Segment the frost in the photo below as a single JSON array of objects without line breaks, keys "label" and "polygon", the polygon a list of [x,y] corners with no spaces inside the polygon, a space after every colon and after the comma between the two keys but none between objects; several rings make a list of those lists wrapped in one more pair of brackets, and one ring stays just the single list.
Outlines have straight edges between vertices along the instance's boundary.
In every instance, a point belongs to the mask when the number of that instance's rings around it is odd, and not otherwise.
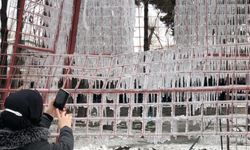
[{"label": "frost", "polygon": [[[245,134],[245,130],[240,133],[236,129],[227,131],[225,127],[229,119],[233,121],[232,125],[246,125],[247,121],[236,124],[238,120],[247,120],[249,85],[249,27],[246,9],[248,9],[250,4],[235,5],[236,0],[226,1],[214,0],[206,1],[180,0],[176,1],[175,32],[176,45],[162,50],[154,50],[136,53],[133,52],[134,13],[135,9],[134,0],[86,0],[81,5],[80,19],[79,21],[75,53],[71,55],[66,55],[72,19],[72,1],[64,1],[61,24],[58,41],[55,46],[56,54],[38,53],[30,53],[17,56],[24,59],[25,63],[21,65],[22,78],[24,87],[29,87],[31,82],[34,82],[34,87],[43,91],[48,91],[54,95],[59,86],[65,88],[75,95],[71,105],[76,106],[74,110],[74,128],[75,134],[90,137],[107,136],[111,137],[119,135],[143,137],[153,143],[162,142],[165,135],[169,138],[171,135],[177,139],[180,134],[188,137],[215,133],[219,135],[232,134]],[[58,17],[58,10],[45,10],[50,12],[54,18]],[[223,132],[218,131],[221,120],[224,128]],[[209,122],[213,122],[209,131],[205,130]],[[51,29],[55,33],[56,27]],[[82,130],[78,132],[79,125]],[[50,42],[46,43],[51,46]]]}]

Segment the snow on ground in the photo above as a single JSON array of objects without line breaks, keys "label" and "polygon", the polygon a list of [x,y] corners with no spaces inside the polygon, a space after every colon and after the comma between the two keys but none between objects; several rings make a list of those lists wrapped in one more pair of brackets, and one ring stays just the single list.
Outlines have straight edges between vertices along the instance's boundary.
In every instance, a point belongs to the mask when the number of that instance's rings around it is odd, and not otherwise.
[{"label": "snow on ground", "polygon": [[[189,150],[191,145],[189,144],[168,144],[164,145],[146,145],[142,147],[135,147],[137,146],[128,149],[124,148],[108,148],[108,147],[104,145],[100,146],[94,145],[83,146],[83,147],[79,149],[74,149],[77,150]],[[218,145],[197,145],[191,150],[221,150],[221,147]],[[230,150],[250,150],[250,147],[242,146],[232,146],[231,145]],[[225,145],[224,148],[225,149],[226,149]]]},{"label": "snow on ground", "polygon": [[[194,141],[194,140],[185,141],[183,140],[169,142],[165,142],[162,144],[153,144],[144,140],[140,138],[124,137],[115,137],[117,138],[104,139],[106,138],[95,139],[97,138],[76,140],[76,145],[75,150],[189,150],[192,145]],[[220,140],[220,136],[205,136],[207,137],[200,138],[199,142],[194,146],[192,150],[221,150]],[[250,141],[245,141],[245,140],[244,136],[243,138],[237,138],[237,140],[234,138],[230,138],[231,145],[230,146],[230,150],[250,150]],[[223,138],[224,144],[222,149],[226,149],[226,138]]]}]

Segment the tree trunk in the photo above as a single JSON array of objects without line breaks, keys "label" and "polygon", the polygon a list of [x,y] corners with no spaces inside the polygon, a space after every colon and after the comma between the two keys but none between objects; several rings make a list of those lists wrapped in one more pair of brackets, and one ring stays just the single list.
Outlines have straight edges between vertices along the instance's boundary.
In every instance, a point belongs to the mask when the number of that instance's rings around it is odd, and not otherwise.
[{"label": "tree trunk", "polygon": [[144,51],[148,51],[150,49],[150,45],[148,35],[148,31],[149,27],[148,22],[148,4],[149,4],[148,0],[144,0]]}]

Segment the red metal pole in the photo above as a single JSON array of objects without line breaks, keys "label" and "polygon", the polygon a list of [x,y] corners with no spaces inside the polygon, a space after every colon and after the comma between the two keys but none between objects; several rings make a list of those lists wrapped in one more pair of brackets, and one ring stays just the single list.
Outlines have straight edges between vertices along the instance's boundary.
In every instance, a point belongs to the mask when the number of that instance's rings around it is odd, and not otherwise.
[{"label": "red metal pole", "polygon": [[[79,18],[80,14],[81,0],[74,0],[73,9],[73,16],[71,28],[69,40],[67,51],[67,55],[68,53],[69,55],[74,53],[75,51],[76,40],[78,27]],[[65,66],[70,66],[70,58],[68,57],[65,61]],[[64,81],[66,82],[65,87],[70,87],[71,83],[72,82],[68,80]],[[65,70],[65,74],[71,74],[71,70],[69,67],[70,70],[66,71]],[[84,9],[86,9],[85,7]]]},{"label": "red metal pole", "polygon": [[[96,93],[100,94],[105,93],[151,93],[170,92],[220,92],[228,90],[233,91],[239,91],[241,90],[246,91],[250,91],[250,86],[246,85],[237,85],[231,86],[233,85],[230,85],[226,86],[220,86],[202,87],[190,87],[172,88],[173,87],[158,89],[79,89],[76,91],[73,89],[68,89],[66,90],[72,93],[87,93],[85,94],[92,93],[90,94]],[[51,92],[57,92],[58,89],[49,89],[43,88],[41,89],[37,88],[37,90],[43,93],[44,92]],[[0,91],[9,91],[6,89],[0,89]],[[15,89],[11,89],[11,91],[16,91]]]},{"label": "red metal pole", "polygon": [[15,36],[15,41],[13,47],[13,53],[11,59],[10,66],[9,64],[10,68],[11,69],[9,69],[7,77],[6,86],[7,91],[4,93],[3,98],[3,102],[5,102],[5,100],[10,90],[11,86],[11,79],[14,71],[14,67],[11,67],[15,65],[16,58],[16,54],[18,47],[19,42],[20,44],[20,39],[22,27],[23,17],[25,2],[25,0],[20,0],[20,8],[17,8],[20,10],[17,10],[18,14],[17,23],[17,28]]},{"label": "red metal pole", "polygon": [[[67,50],[68,54],[73,54],[75,50],[76,39],[78,27],[79,18],[80,14],[81,0],[74,0],[73,16],[71,29],[69,41],[68,48]],[[86,9],[85,7],[84,9]]]},{"label": "red metal pole", "polygon": [[[55,60],[56,54],[55,56],[57,47],[60,32],[61,28],[62,16],[63,14],[64,0],[62,2],[61,0],[60,9],[58,20],[57,28],[56,33],[55,40],[53,44],[53,49],[52,47],[53,51],[52,61],[51,65],[56,65],[55,64]],[[48,89],[50,88],[49,85],[51,81],[51,77],[48,77],[47,81],[46,82],[46,88]],[[47,93],[43,93],[42,95],[45,103],[47,100]],[[52,69],[53,70],[52,66],[51,66],[49,70],[49,75],[53,74],[52,73]]]},{"label": "red metal pole", "polygon": [[22,44],[17,44],[17,47],[21,48],[34,50],[44,52],[48,52],[53,53],[54,51],[54,49],[46,48],[37,47],[29,46]]}]

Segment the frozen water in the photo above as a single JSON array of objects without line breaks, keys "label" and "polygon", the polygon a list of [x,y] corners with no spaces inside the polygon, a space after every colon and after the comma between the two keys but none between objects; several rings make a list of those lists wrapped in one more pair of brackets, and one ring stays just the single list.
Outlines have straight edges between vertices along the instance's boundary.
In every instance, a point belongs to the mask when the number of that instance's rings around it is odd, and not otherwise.
[{"label": "frozen water", "polygon": [[135,9],[135,5],[133,0],[124,0],[120,1],[108,0],[85,0],[81,7],[80,21],[78,27],[79,31],[77,37],[77,44],[76,53],[97,53],[95,54],[109,53],[118,54],[126,52],[133,52],[133,37],[134,31]]},{"label": "frozen water", "polygon": [[[52,96],[60,86],[66,88],[73,94],[73,99],[69,105],[73,110],[74,120],[73,127],[76,135],[83,135],[89,137],[106,137],[127,136],[144,137],[150,142],[155,143],[162,142],[172,136],[177,138],[181,135],[192,136],[211,134],[224,135],[244,135],[247,131],[248,123],[249,65],[249,21],[247,17],[250,4],[246,1],[226,1],[214,0],[206,1],[180,0],[176,1],[175,32],[176,46],[159,50],[134,53],[133,48],[134,6],[134,0],[86,0],[81,4],[80,21],[78,27],[76,52],[71,55],[66,55],[72,17],[72,1],[64,1],[58,41],[55,46],[56,54],[40,53],[24,53],[20,55],[26,62],[18,67],[22,68],[22,78],[24,87],[29,87],[31,82],[34,82],[34,87],[43,92],[51,92]],[[58,17],[58,10],[46,10],[51,12],[52,16]],[[238,132],[234,127],[246,128],[242,132]],[[220,131],[220,122],[224,131]],[[54,28],[50,30],[58,30]],[[211,122],[211,126],[207,125]]]}]

